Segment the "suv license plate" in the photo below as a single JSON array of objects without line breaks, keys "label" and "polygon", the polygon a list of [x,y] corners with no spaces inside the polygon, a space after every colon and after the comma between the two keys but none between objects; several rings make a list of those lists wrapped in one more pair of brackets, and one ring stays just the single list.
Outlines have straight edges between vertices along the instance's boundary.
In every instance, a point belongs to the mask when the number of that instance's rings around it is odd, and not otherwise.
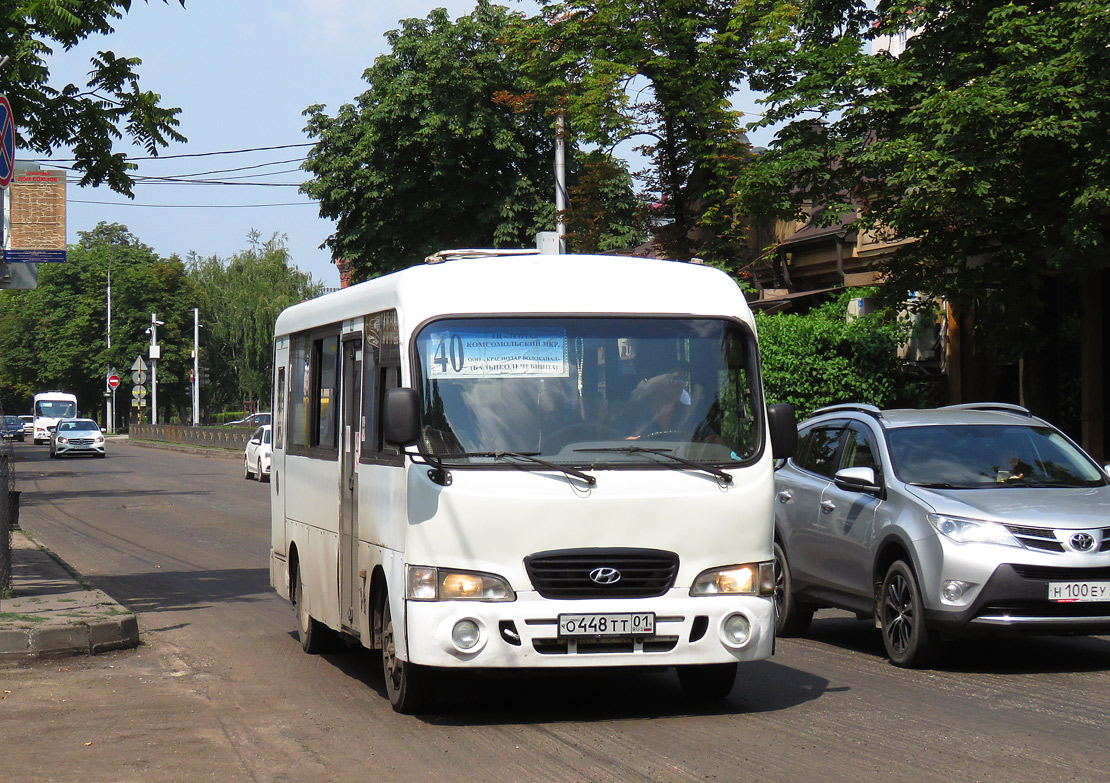
[{"label": "suv license plate", "polygon": [[1075,581],[1073,582],[1050,582],[1048,586],[1048,597],[1051,602],[1110,602],[1110,582]]},{"label": "suv license plate", "polygon": [[649,635],[654,634],[655,614],[650,612],[635,613],[575,614],[563,614],[558,617],[560,637],[579,637]]}]

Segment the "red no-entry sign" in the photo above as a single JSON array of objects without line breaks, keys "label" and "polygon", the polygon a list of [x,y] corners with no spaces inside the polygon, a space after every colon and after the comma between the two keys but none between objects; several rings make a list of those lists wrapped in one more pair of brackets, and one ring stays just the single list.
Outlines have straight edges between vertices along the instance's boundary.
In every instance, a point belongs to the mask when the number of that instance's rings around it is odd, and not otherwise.
[{"label": "red no-entry sign", "polygon": [[114,374],[110,374],[108,377],[107,382],[110,388],[115,389],[120,385],[120,379],[118,375]]}]

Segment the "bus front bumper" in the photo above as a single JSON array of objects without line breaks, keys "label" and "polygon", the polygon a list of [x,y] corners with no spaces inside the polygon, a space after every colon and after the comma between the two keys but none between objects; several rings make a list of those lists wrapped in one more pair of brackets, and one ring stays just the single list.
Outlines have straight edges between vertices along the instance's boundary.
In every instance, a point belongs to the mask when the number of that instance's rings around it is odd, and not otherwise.
[{"label": "bus front bumper", "polygon": [[[414,663],[436,667],[531,668],[561,668],[614,666],[666,666],[754,661],[769,658],[773,651],[774,607],[770,596],[719,596],[691,597],[684,589],[675,589],[660,598],[632,600],[549,600],[532,593],[519,593],[513,602],[442,601],[438,602],[406,601],[407,659]],[[560,616],[620,617],[646,613],[653,614],[654,632],[646,635],[594,634],[560,635]]]}]

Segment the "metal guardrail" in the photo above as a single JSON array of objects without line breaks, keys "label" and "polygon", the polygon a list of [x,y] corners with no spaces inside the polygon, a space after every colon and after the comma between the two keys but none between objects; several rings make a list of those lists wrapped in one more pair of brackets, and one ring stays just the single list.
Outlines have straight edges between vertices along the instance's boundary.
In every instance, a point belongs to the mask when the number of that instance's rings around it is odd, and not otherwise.
[{"label": "metal guardrail", "polygon": [[132,422],[129,427],[129,437],[139,439],[200,446],[220,448],[231,450],[243,450],[254,428],[246,428],[223,426],[204,426],[196,427],[181,425],[172,425],[141,423]]}]

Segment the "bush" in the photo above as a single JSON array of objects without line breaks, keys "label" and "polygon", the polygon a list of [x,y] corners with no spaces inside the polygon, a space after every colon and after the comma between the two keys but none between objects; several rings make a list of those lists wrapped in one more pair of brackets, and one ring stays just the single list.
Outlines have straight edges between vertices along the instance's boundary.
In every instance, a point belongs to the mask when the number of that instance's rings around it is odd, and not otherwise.
[{"label": "bush", "polygon": [[800,421],[822,406],[843,402],[867,403],[886,408],[894,404],[918,407],[925,401],[927,390],[920,377],[910,376],[906,363],[897,356],[897,349],[908,335],[907,328],[888,312],[862,316],[848,323],[846,319],[848,300],[860,296],[858,289],[816,308],[807,314],[756,314],[765,391],[768,402],[793,403]]}]

